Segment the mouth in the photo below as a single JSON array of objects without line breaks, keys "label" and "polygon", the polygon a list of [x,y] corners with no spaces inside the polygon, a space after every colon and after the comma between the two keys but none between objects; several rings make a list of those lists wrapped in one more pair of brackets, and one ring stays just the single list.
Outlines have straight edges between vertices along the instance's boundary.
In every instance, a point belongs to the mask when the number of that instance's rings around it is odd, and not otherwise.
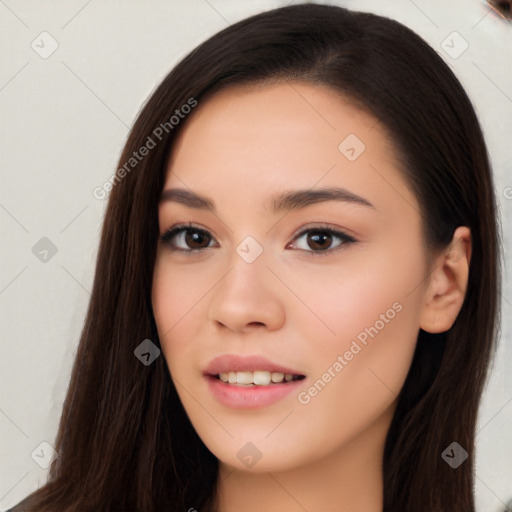
[{"label": "mouth", "polygon": [[297,370],[290,367],[275,363],[261,356],[249,356],[223,355],[212,360],[203,373],[213,397],[223,405],[231,408],[244,409],[251,409],[269,406],[279,401],[303,384],[299,381],[306,379],[306,375]]}]

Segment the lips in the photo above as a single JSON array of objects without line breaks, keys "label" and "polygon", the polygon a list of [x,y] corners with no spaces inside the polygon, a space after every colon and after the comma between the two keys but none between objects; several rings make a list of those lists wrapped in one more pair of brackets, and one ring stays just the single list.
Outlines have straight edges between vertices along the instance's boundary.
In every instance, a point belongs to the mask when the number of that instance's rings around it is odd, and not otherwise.
[{"label": "lips", "polygon": [[296,369],[273,362],[261,356],[251,356],[245,357],[233,355],[223,355],[212,360],[203,372],[208,389],[212,395],[220,404],[231,409],[255,409],[270,406],[279,402],[301,387],[306,376]]}]

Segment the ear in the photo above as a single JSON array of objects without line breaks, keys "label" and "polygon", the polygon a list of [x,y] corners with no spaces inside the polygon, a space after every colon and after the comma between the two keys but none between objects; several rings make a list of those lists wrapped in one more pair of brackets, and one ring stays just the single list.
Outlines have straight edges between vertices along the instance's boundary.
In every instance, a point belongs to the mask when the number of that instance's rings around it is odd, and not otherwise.
[{"label": "ear", "polygon": [[448,331],[454,323],[463,304],[467,286],[471,253],[471,233],[469,228],[465,226],[459,226],[455,231],[450,245],[437,256],[426,289],[425,298],[420,317],[420,328],[430,333],[440,333]]}]

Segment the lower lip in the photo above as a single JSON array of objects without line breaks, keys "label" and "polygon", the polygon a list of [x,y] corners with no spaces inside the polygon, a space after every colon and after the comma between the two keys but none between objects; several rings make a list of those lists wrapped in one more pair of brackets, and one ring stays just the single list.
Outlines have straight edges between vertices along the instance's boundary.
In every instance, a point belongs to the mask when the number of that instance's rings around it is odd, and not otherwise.
[{"label": "lower lip", "polygon": [[255,409],[271,405],[277,402],[296,389],[304,383],[304,379],[280,384],[273,384],[266,386],[241,386],[225,383],[216,377],[206,376],[210,391],[218,402],[228,407],[240,409]]}]

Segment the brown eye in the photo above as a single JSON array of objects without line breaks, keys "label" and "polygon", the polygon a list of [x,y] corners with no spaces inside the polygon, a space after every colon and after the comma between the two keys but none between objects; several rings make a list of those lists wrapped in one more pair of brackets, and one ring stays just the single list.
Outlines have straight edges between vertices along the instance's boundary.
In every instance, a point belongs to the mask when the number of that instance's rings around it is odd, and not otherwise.
[{"label": "brown eye", "polygon": [[166,244],[170,245],[173,250],[188,252],[204,249],[209,247],[209,243],[214,239],[206,231],[197,228],[181,226],[178,226],[169,230],[161,236],[161,241]]},{"label": "brown eye", "polygon": [[[342,248],[346,245],[357,241],[354,238],[342,232],[323,227],[303,230],[294,240],[298,240],[305,239],[305,242],[295,243],[291,247],[300,249],[315,255],[325,255],[330,254],[337,250]],[[339,242],[335,243],[335,239],[339,239]]]},{"label": "brown eye", "polygon": [[184,238],[185,244],[189,247],[193,249],[198,248],[202,248],[207,247],[210,239],[210,237],[204,232],[196,230],[186,230]]},{"label": "brown eye", "polygon": [[[330,254],[346,245],[357,241],[354,238],[340,231],[319,227],[321,228],[308,229],[301,232],[294,240],[306,239],[306,243],[291,244],[291,248],[297,248],[311,254],[317,255]],[[215,241],[212,236],[205,230],[188,225],[180,225],[170,229],[162,235],[161,242],[169,246],[172,251],[188,253],[200,253],[204,249],[214,247],[210,243]],[[337,244],[333,246],[335,238],[339,240]]]},{"label": "brown eye", "polygon": [[332,235],[327,232],[323,232],[318,231],[314,232],[312,231],[307,240],[308,246],[314,250],[321,249],[319,250],[328,249],[332,242]]}]

